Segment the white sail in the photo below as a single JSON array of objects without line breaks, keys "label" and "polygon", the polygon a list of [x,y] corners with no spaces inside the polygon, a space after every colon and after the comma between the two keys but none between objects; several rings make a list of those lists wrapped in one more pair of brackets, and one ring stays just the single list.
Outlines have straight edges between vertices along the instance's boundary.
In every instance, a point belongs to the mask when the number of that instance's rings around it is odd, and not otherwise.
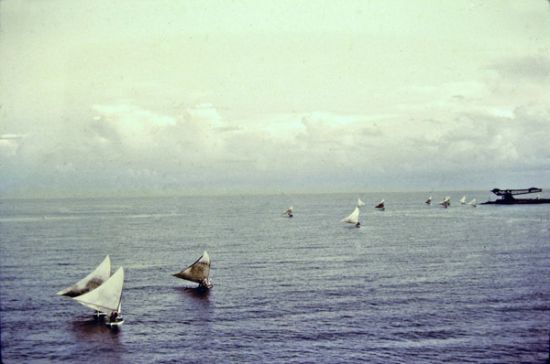
[{"label": "white sail", "polygon": [[198,260],[188,267],[182,270],[181,272],[174,274],[174,276],[179,278],[198,283],[207,287],[209,283],[211,285],[209,281],[209,275],[211,263],[210,258],[207,252],[208,251],[204,251],[202,256]]},{"label": "white sail", "polygon": [[111,271],[111,262],[108,254],[105,258],[95,270],[89,274],[84,278],[73,285],[62,290],[56,293],[60,295],[71,297],[75,297],[86,293],[98,287],[102,284],[109,279]]},{"label": "white sail", "polygon": [[477,201],[476,198],[473,198],[469,203],[468,201],[468,205],[470,205],[474,207],[478,206],[477,205]]},{"label": "white sail", "polygon": [[360,198],[358,198],[357,203],[357,207],[362,207],[366,205]]},{"label": "white sail", "polygon": [[289,208],[282,212],[283,216],[285,214],[289,216],[290,217],[292,217],[293,213],[293,206],[290,206]]},{"label": "white sail", "polygon": [[451,200],[449,196],[446,196],[443,201],[440,202],[440,204],[444,204],[445,203],[450,204]]},{"label": "white sail", "polygon": [[347,217],[341,220],[341,222],[344,222],[352,224],[357,224],[359,221],[359,215],[360,211],[358,207],[356,207],[354,211]]},{"label": "white sail", "polygon": [[83,305],[98,311],[105,312],[108,316],[113,312],[118,312],[120,308],[123,284],[124,282],[124,271],[121,266],[107,281],[97,288],[85,294],[72,298],[74,299]]},{"label": "white sail", "polygon": [[460,203],[462,204],[466,204],[466,196],[465,195],[460,199]]}]

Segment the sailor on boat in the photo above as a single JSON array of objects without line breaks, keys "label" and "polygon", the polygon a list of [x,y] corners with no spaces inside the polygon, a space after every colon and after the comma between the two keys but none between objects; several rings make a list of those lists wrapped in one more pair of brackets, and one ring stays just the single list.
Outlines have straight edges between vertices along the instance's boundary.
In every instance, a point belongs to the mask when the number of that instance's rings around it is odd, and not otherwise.
[{"label": "sailor on boat", "polygon": [[213,287],[212,280],[211,282],[210,278],[203,278],[199,284],[199,288],[209,289]]}]

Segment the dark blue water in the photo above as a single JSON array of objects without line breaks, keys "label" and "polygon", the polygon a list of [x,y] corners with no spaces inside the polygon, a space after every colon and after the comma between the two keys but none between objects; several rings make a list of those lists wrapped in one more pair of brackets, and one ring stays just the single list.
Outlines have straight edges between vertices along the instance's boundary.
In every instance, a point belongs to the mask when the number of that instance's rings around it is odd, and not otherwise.
[{"label": "dark blue water", "polygon": [[[547,358],[550,321],[550,205],[528,206],[481,206],[474,208],[454,204],[448,209],[424,205],[425,194],[388,193],[365,195],[340,194],[100,199],[0,200],[1,284],[0,289],[2,358],[5,363],[60,362],[103,363],[262,362],[481,363],[541,363]],[[113,271],[121,265],[127,270],[122,304],[125,324],[115,332],[91,320],[92,311],[72,300],[56,296],[55,292],[79,280],[98,265],[107,253],[111,256]],[[186,288],[193,285],[170,275],[197,259],[206,248],[211,256],[214,288],[208,295],[199,295]],[[362,228],[357,229],[338,222],[352,211],[358,196],[368,203],[361,215]],[[370,206],[383,197],[386,201],[386,212],[377,211]],[[280,213],[292,204],[296,212],[293,219],[284,218]],[[486,201],[487,193],[468,196]],[[462,195],[450,194],[456,202]],[[434,194],[434,201],[444,198]]]}]

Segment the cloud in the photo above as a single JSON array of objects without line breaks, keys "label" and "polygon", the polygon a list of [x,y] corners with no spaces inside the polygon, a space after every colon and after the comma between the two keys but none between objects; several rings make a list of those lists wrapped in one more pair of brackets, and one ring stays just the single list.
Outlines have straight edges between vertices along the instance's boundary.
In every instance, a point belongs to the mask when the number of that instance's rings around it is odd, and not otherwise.
[{"label": "cloud", "polygon": [[0,138],[0,161],[11,176],[0,185],[3,190],[19,185],[34,189],[46,184],[53,188],[79,191],[186,190],[232,188],[302,188],[320,186],[336,189],[372,186],[397,188],[411,185],[447,188],[454,183],[493,183],[487,175],[514,175],[526,170],[549,174],[550,149],[545,137],[550,134],[550,111],[545,105],[528,104],[516,107],[509,116],[496,114],[489,109],[480,112],[477,108],[426,119],[420,114],[410,119],[396,116],[377,120],[370,115],[319,112],[257,116],[251,127],[235,127],[236,123],[210,104],[186,108],[171,114],[155,112],[127,102],[109,105],[94,105],[89,116],[30,132],[23,137],[19,134],[5,133]]},{"label": "cloud", "polygon": [[501,61],[490,66],[488,68],[496,71],[502,77],[508,79],[508,78],[515,79],[526,79],[532,82],[540,83],[547,82],[550,78],[550,57],[542,55],[532,55],[518,58],[512,58]]}]

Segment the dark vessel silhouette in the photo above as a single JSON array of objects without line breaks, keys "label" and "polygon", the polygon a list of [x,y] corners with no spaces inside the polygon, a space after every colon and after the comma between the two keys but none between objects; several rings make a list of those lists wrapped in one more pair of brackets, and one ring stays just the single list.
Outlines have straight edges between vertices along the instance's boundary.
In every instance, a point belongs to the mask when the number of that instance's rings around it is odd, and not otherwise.
[{"label": "dark vessel silhouette", "polygon": [[485,204],[510,205],[517,204],[537,204],[550,203],[550,199],[538,198],[540,197],[527,199],[516,198],[513,196],[534,193],[538,193],[542,192],[542,189],[533,187],[526,189],[508,189],[502,190],[498,188],[494,188],[491,192],[500,197],[494,201],[488,201],[481,204]]}]

